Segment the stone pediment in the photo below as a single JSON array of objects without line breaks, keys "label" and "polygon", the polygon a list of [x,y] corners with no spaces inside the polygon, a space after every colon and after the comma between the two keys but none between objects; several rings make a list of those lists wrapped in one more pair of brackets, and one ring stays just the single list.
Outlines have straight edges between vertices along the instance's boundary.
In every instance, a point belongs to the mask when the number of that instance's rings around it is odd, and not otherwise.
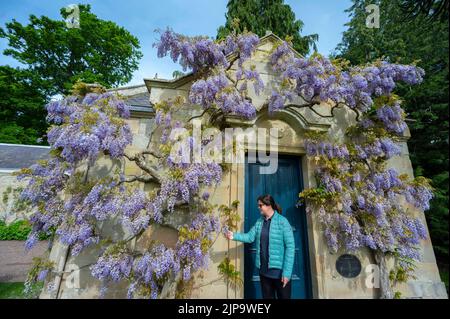
[{"label": "stone pediment", "polygon": [[291,104],[284,109],[279,110],[271,114],[269,114],[266,106],[257,111],[257,115],[254,119],[246,120],[234,115],[230,115],[226,116],[226,122],[230,127],[237,126],[252,127],[259,126],[258,124],[264,121],[271,121],[280,120],[288,123],[291,127],[295,127],[305,131],[311,130],[322,131],[326,131],[330,128],[332,124],[330,120],[314,115],[312,111],[307,108],[296,107],[296,105]]}]

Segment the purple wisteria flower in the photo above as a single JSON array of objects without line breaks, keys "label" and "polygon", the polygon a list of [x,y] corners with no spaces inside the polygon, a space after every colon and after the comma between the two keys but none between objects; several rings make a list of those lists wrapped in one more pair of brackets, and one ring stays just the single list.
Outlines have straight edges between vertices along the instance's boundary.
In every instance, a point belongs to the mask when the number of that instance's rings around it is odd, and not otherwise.
[{"label": "purple wisteria flower", "polygon": [[[401,81],[407,84],[418,84],[423,80],[424,70],[412,65],[406,65],[394,64],[383,61],[368,66],[354,67],[347,71],[338,71],[337,67],[328,59],[319,55],[313,55],[308,58],[301,58],[295,56],[287,43],[283,42],[274,51],[271,56],[271,62],[273,70],[280,73],[282,83],[290,82],[296,85],[290,89],[309,102],[315,97],[324,102],[330,100],[336,103],[343,103],[364,113],[369,110],[373,103],[372,97],[391,94],[395,87],[397,82]],[[389,128],[395,131],[401,131],[403,124],[399,123],[390,123]],[[272,94],[273,108],[277,109],[278,100],[276,95]],[[285,90],[280,88],[279,92]]]},{"label": "purple wisteria flower", "polygon": [[140,257],[134,260],[132,269],[133,275],[133,280],[128,290],[127,298],[132,298],[136,296],[137,288],[141,286],[150,288],[150,298],[155,299],[157,298],[162,288],[161,283],[171,274],[175,274],[179,272],[180,268],[179,262],[176,258],[174,251],[165,247],[163,244],[153,246],[148,252],[146,252]]},{"label": "purple wisteria flower", "polygon": [[[161,32],[161,39],[152,45],[157,48],[158,57],[163,57],[169,54],[172,60],[180,63],[184,70],[191,69],[195,72],[206,67],[211,67],[219,65],[227,68],[228,64],[224,50],[224,47],[205,37],[194,37],[190,38],[176,33],[169,29]],[[227,47],[229,49],[232,47],[230,43]]]},{"label": "purple wisteria flower", "polygon": [[330,159],[335,158],[343,159],[348,158],[349,152],[345,144],[341,145],[334,144],[326,142],[322,142],[316,143],[317,142],[309,139],[305,139],[305,145],[306,151],[308,156],[315,156],[320,155],[325,156]]},{"label": "purple wisteria flower", "polygon": [[407,127],[406,123],[404,122],[405,114],[401,107],[399,101],[393,105],[385,105],[377,109],[377,115],[378,119],[382,121],[386,129],[393,132],[397,134],[402,134]]},{"label": "purple wisteria flower", "polygon": [[196,239],[186,239],[177,243],[175,251],[177,258],[180,262],[183,280],[189,280],[194,272],[200,269],[205,269],[209,264],[209,248],[202,245],[205,239],[212,240],[212,234],[219,232],[220,228],[219,220],[216,216],[201,214],[197,214],[188,227],[188,231],[196,231],[200,233]]},{"label": "purple wisteria flower", "polygon": [[37,280],[40,281],[44,281],[46,278],[49,272],[49,269],[44,269],[40,271],[37,277]]},{"label": "purple wisteria flower", "polygon": [[[80,102],[70,97],[62,101],[53,103],[48,106],[49,114],[49,119],[55,120],[62,125],[52,127],[47,135],[50,146],[54,149],[60,149],[62,157],[69,163],[74,164],[86,158],[92,162],[96,159],[100,152],[104,152],[116,158],[122,155],[125,147],[131,143],[132,139],[132,135],[128,125],[119,121],[118,118],[129,118],[129,107],[121,100],[111,93],[98,94],[96,93],[90,93]],[[72,101],[69,108],[67,107],[68,101]],[[59,102],[60,106],[54,106]]]},{"label": "purple wisteria flower", "polygon": [[433,197],[433,193],[429,188],[422,186],[420,186],[408,185],[405,189],[403,193],[405,197],[408,202],[413,204],[414,206],[423,210],[428,210],[430,207],[430,202]]},{"label": "purple wisteria flower", "polygon": [[132,256],[130,255],[124,247],[118,246],[113,246],[108,250],[106,250],[104,254],[100,256],[96,263],[90,267],[91,272],[92,276],[100,280],[111,280],[117,282],[121,280],[130,276],[132,268],[133,260]]}]

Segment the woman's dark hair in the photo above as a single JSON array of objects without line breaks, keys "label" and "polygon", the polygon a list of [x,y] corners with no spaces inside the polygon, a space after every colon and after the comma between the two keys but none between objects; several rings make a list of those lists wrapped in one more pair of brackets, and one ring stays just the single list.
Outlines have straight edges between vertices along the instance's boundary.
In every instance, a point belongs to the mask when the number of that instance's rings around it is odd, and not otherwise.
[{"label": "woman's dark hair", "polygon": [[264,204],[270,206],[275,210],[277,210],[280,214],[282,213],[282,209],[281,206],[276,203],[275,202],[274,198],[269,194],[264,194],[266,195],[262,195],[257,198],[257,201],[261,201]]}]

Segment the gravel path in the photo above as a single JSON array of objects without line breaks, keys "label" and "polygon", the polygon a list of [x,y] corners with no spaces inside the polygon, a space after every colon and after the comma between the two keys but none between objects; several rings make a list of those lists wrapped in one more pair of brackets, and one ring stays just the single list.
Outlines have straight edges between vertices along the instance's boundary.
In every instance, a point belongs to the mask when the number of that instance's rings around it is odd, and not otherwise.
[{"label": "gravel path", "polygon": [[0,241],[0,282],[24,282],[27,274],[32,264],[32,257],[39,257],[43,255],[47,249],[48,245],[48,241],[39,241],[29,252],[25,251],[24,245],[25,241]]}]

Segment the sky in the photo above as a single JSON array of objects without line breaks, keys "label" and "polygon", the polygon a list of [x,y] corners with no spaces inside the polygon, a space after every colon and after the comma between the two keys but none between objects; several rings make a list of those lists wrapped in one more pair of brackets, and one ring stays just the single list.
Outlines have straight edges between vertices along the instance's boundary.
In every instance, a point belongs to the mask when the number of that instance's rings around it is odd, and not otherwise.
[{"label": "sky", "polygon": [[[113,21],[126,29],[139,39],[143,56],[139,65],[139,69],[134,72],[132,80],[126,85],[143,84],[143,78],[152,78],[157,74],[159,78],[171,79],[173,70],[182,70],[179,66],[171,61],[168,57],[161,59],[157,57],[155,48],[151,47],[157,38],[157,34],[153,30],[171,27],[175,32],[190,35],[204,35],[212,37],[216,36],[217,28],[225,23],[225,17],[227,0],[101,0],[81,0],[77,2],[73,0],[0,0],[0,26],[4,27],[6,23],[14,19],[23,24],[27,24],[29,15],[33,14],[37,16],[45,15],[53,19],[62,19],[59,13],[60,8],[75,3],[90,4],[92,12],[102,19]],[[348,14],[343,11],[351,6],[351,0],[285,0],[291,7],[297,18],[304,22],[303,35],[314,33],[319,34],[318,51],[325,55],[331,54],[342,38],[342,32],[346,29],[344,25],[349,20]],[[20,66],[20,64],[10,57],[0,54],[0,65]],[[0,39],[0,53],[7,47],[6,39]]]}]

